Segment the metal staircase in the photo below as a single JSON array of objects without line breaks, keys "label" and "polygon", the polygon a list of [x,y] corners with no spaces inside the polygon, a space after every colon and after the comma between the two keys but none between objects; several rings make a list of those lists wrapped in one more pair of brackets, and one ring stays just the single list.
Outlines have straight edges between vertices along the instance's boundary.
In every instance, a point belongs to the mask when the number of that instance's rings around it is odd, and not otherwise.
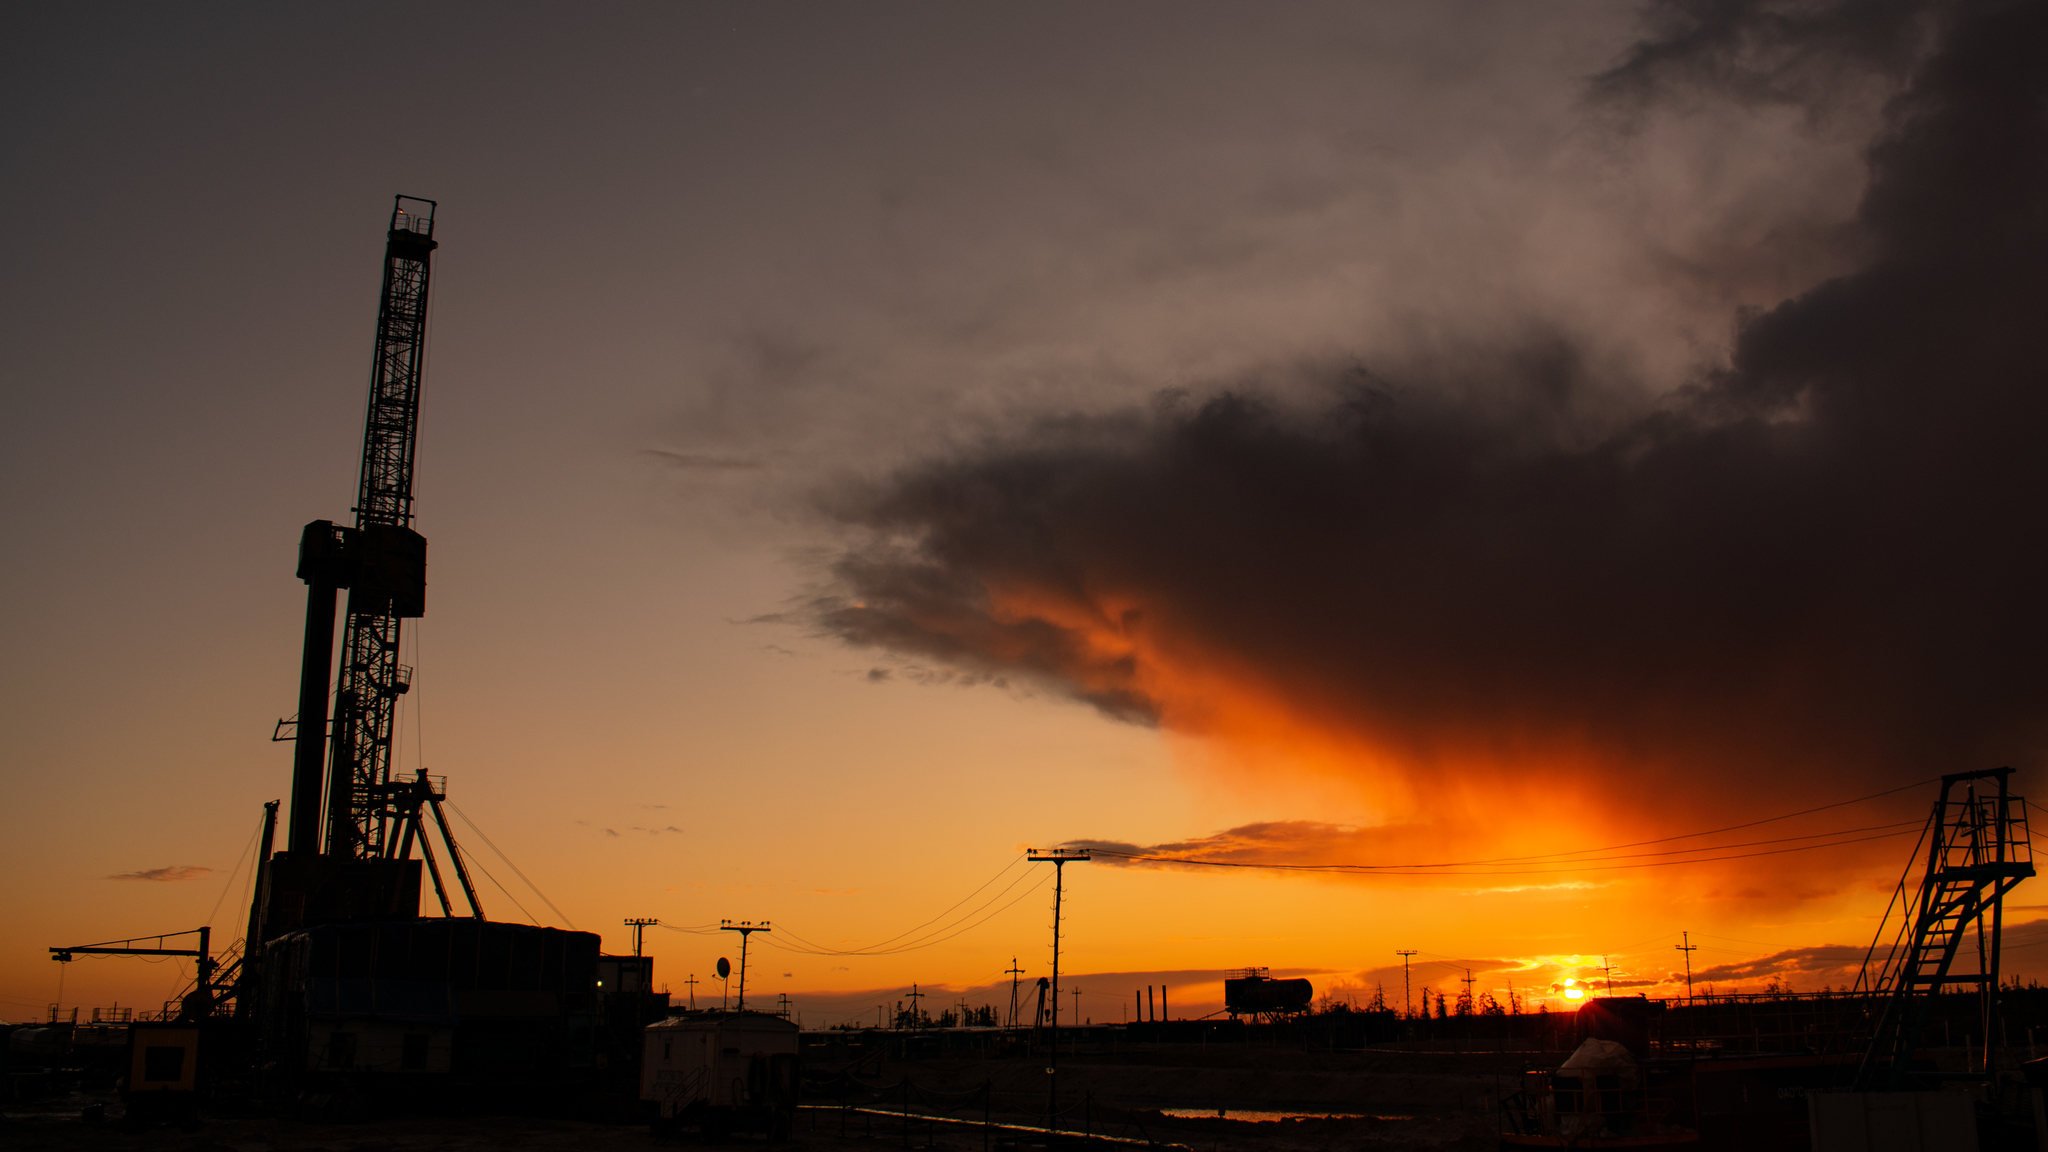
[{"label": "metal staircase", "polygon": [[[1882,1006],[1869,1048],[1858,1071],[1857,1086],[1864,1091],[1907,1088],[1911,1062],[1939,996],[1950,985],[1976,985],[1982,992],[1985,1023],[1985,1068],[1987,1072],[1998,988],[2003,896],[2021,881],[2034,875],[2024,799],[2009,792],[2010,768],[1946,775],[1923,839],[1928,853],[1918,892],[1908,901],[1899,932],[1885,956],[1872,989]],[[1980,960],[1975,973],[1957,974],[1955,960],[1974,927]]]}]

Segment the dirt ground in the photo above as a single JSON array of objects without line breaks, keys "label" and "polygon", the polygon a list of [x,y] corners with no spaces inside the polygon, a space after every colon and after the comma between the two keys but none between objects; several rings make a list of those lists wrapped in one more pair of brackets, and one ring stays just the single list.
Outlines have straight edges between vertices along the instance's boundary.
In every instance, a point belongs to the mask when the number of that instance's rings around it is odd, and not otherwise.
[{"label": "dirt ground", "polygon": [[[1147,1140],[1200,1152],[1307,1152],[1326,1149],[1366,1152],[1477,1152],[1497,1148],[1494,1102],[1529,1058],[1506,1054],[1410,1053],[1321,1053],[1236,1047],[1202,1050],[1165,1047],[1061,1057],[1062,1127],[1122,1138],[1090,1143],[1091,1148],[1143,1147]],[[318,1123],[290,1117],[203,1116],[197,1127],[129,1130],[111,1093],[8,1107],[0,1142],[10,1152],[422,1152],[427,1149],[527,1152],[651,1152],[697,1144],[693,1137],[653,1137],[645,1127],[525,1117],[398,1117],[347,1123]],[[1044,1125],[1048,1081],[1041,1058],[997,1060],[965,1058],[895,1062],[860,1069],[856,1080],[869,1111],[844,1112],[814,1095],[799,1114],[790,1149],[916,1149],[1006,1152],[1044,1148],[1043,1133],[981,1128],[983,1085],[991,1121],[1035,1128]],[[913,1112],[976,1096],[953,1113],[968,1124],[903,1122],[897,1092],[908,1077]],[[1227,1117],[1241,1111],[1342,1114],[1346,1117],[1252,1121]],[[80,1114],[92,1103],[105,1104],[106,1120],[88,1123]],[[1218,1110],[1227,1118],[1172,1116],[1165,1111]],[[763,1142],[735,1136],[725,1146],[740,1149]]]}]

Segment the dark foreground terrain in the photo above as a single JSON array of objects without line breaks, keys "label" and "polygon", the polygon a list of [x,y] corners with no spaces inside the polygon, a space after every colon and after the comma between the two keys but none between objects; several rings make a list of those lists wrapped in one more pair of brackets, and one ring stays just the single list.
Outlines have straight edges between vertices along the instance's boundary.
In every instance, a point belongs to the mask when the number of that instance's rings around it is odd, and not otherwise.
[{"label": "dark foreground terrain", "polygon": [[[1470,1152],[1497,1147],[1494,1102],[1525,1064],[1555,1063],[1555,1055],[1500,1053],[1309,1052],[1241,1046],[1208,1049],[1161,1046],[1061,1058],[1061,1129],[1115,1138],[1089,1142],[1096,1150],[1172,1144],[1197,1151],[1355,1149],[1365,1152]],[[127,1129],[111,1093],[9,1107],[0,1146],[34,1152],[404,1152],[416,1149],[631,1152],[696,1144],[695,1136],[655,1138],[645,1127],[514,1116],[395,1116],[348,1123],[317,1122],[294,1116],[206,1116],[197,1128]],[[1041,1057],[1005,1059],[954,1058],[884,1062],[854,1069],[837,1087],[846,1104],[813,1092],[797,1120],[792,1149],[1042,1149],[1045,1120],[1047,1078]],[[80,1114],[92,1103],[106,1104],[104,1122],[86,1122]],[[727,1147],[765,1146],[757,1137],[727,1139]]]}]

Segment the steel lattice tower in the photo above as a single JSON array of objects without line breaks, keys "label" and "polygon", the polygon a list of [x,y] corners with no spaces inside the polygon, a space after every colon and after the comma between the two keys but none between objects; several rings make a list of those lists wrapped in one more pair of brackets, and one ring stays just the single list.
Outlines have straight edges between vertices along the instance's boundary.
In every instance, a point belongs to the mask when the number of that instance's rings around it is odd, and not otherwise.
[{"label": "steel lattice tower", "polygon": [[371,858],[390,854],[393,725],[397,701],[410,687],[411,669],[398,662],[402,619],[423,614],[425,539],[411,529],[415,453],[431,258],[434,203],[397,196],[388,232],[356,508],[357,579],[351,585],[334,701],[335,710],[329,761],[327,854]]}]

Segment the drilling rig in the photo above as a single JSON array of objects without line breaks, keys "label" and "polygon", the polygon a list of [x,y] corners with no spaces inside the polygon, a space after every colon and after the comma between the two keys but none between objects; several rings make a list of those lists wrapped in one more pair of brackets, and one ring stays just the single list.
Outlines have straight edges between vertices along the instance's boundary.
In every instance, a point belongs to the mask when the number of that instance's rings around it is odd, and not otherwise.
[{"label": "drilling rig", "polygon": [[[191,993],[131,1030],[130,1110],[191,1118],[199,1098],[279,1101],[342,1098],[391,1106],[460,1089],[473,1100],[513,1109],[632,1094],[640,1026],[667,1015],[668,995],[647,990],[652,957],[629,957],[634,987],[608,989],[600,976],[601,940],[595,933],[487,920],[444,812],[445,781],[421,768],[406,776],[393,756],[398,706],[412,685],[412,670],[399,660],[403,622],[424,615],[426,540],[414,527],[413,482],[436,203],[399,195],[389,219],[354,524],[314,520],[301,533],[297,573],[308,589],[297,717],[278,722],[272,739],[295,744],[285,849],[272,853],[280,803],[265,804],[256,888],[240,955],[216,959],[211,929],[49,949],[59,962],[81,955],[193,956],[199,971]],[[467,910],[459,914],[432,842],[437,834]],[[421,917],[422,864],[431,878],[441,915]],[[343,589],[348,593],[337,654],[336,617]],[[195,948],[166,947],[169,937],[197,936]]]},{"label": "drilling rig", "polygon": [[[413,847],[420,849],[445,917],[455,913],[424,823],[431,812],[472,918],[485,918],[441,807],[446,783],[420,769],[410,779],[399,775],[392,755],[398,701],[411,689],[412,669],[399,661],[403,620],[424,615],[426,540],[413,527],[413,484],[436,202],[402,195],[394,198],[387,239],[353,527],[316,519],[302,530],[297,575],[308,586],[298,717],[279,723],[276,738],[295,742],[287,849],[272,862],[262,934],[266,938],[316,923],[416,915],[421,882]],[[339,591],[348,591],[338,667],[333,650]]]}]

